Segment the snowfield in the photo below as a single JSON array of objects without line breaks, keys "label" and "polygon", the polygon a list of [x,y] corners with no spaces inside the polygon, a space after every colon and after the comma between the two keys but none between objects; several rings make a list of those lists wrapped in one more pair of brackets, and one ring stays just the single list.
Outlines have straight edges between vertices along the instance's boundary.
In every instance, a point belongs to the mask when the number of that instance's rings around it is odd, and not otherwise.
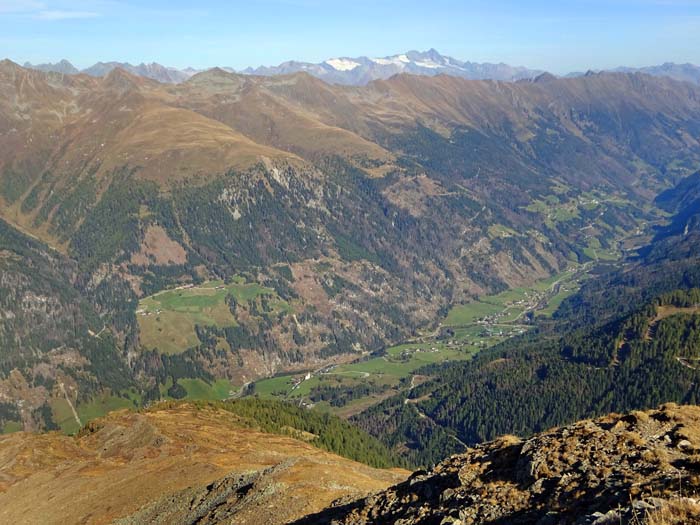
[{"label": "snowfield", "polygon": [[350,71],[360,66],[361,64],[357,62],[347,59],[335,58],[337,59],[330,59],[324,62],[333,68],[339,71]]}]

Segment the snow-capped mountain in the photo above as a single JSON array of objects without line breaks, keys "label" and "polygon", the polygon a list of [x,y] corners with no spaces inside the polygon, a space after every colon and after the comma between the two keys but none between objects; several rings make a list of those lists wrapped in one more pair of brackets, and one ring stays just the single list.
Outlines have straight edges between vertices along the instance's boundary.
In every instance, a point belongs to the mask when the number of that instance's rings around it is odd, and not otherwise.
[{"label": "snow-capped mountain", "polygon": [[293,73],[303,71],[330,83],[353,85],[363,85],[373,80],[388,78],[399,73],[407,73],[431,76],[444,74],[471,79],[487,79],[511,81],[536,77],[543,72],[521,67],[514,67],[503,63],[499,64],[464,62],[442,55],[434,49],[425,52],[411,51],[402,54],[377,58],[361,57],[356,58],[344,57],[332,58],[318,64],[294,61],[285,62],[277,66],[269,67],[247,68],[242,73],[268,76]]},{"label": "snow-capped mountain", "polygon": [[[305,72],[330,83],[349,85],[364,85],[373,80],[386,79],[399,73],[433,76],[440,74],[444,74],[471,79],[488,79],[508,81],[534,78],[543,72],[521,67],[513,67],[504,63],[499,64],[464,62],[443,55],[432,49],[426,52],[410,51],[397,55],[374,58],[364,57],[354,58],[344,57],[332,58],[320,63],[289,61],[276,66],[268,67],[248,68],[239,72],[245,74],[268,76]],[[25,67],[69,74],[83,73],[93,76],[104,76],[118,67],[134,74],[167,83],[178,83],[203,70],[190,67],[183,69],[163,66],[157,63],[133,65],[125,62],[99,62],[87,68],[79,70],[66,60],[60,62],[36,65],[25,63]],[[222,67],[223,71],[236,72],[232,67]]]},{"label": "snow-capped mountain", "polygon": [[[253,75],[271,76],[304,72],[330,83],[348,85],[364,85],[373,80],[389,78],[398,73],[432,76],[442,74],[471,79],[487,79],[503,81],[532,80],[542,75],[543,71],[504,64],[465,62],[441,54],[434,49],[425,52],[411,51],[401,54],[382,57],[343,57],[331,58],[319,63],[288,61],[277,66],[252,68],[239,71],[229,67],[221,67],[223,71]],[[164,66],[157,63],[133,65],[125,62],[100,62],[80,71],[65,59],[59,62],[34,65],[27,62],[23,67],[66,74],[84,73],[93,76],[104,76],[114,69],[119,67],[133,74],[166,83],[179,83],[204,70],[190,67],[183,69]],[[690,64],[665,63],[661,65],[639,68],[621,67],[607,71],[622,72],[638,72],[655,76],[663,76],[700,85],[700,67]],[[574,72],[565,76],[570,77],[583,76],[584,72]]]}]

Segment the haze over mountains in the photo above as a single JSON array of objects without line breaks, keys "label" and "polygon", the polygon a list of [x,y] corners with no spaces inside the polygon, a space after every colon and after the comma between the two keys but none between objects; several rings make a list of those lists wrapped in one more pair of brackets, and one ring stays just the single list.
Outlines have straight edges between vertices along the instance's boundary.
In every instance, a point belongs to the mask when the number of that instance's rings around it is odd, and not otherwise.
[{"label": "haze over mountains", "polygon": [[122,62],[99,62],[83,70],[79,70],[68,61],[64,59],[56,63],[35,64],[25,63],[24,67],[46,72],[54,72],[66,74],[77,74],[81,73],[97,77],[102,77],[106,75],[116,68],[120,68],[135,75],[166,83],[178,83],[184,81],[196,72],[189,69],[181,70],[170,67],[166,67],[156,63],[134,65]]},{"label": "haze over mountains", "polygon": [[[479,63],[458,60],[441,54],[433,48],[425,52],[413,51],[379,58],[357,57],[343,57],[331,58],[319,64],[292,60],[275,66],[248,67],[238,72],[250,75],[272,76],[304,72],[333,84],[360,86],[377,79],[387,79],[396,74],[403,73],[428,76],[449,75],[467,79],[480,80],[486,79],[504,81],[515,81],[535,78],[545,71],[507,64]],[[157,63],[134,65],[122,62],[99,62],[81,71],[65,59],[59,62],[33,65],[27,62],[23,66],[47,72],[52,71],[68,74],[84,73],[93,76],[103,76],[118,67],[136,75],[167,83],[178,83],[203,70],[190,67],[183,69],[163,66]],[[700,67],[690,64],[665,63],[661,65],[637,68],[621,67],[609,70],[615,72],[638,72],[656,76],[665,76],[677,80],[700,83]],[[585,74],[581,72],[573,72],[566,76],[573,77]],[[221,67],[224,71],[237,72],[231,67]]]},{"label": "haze over mountains", "polygon": [[[609,72],[637,73],[641,73],[653,76],[662,77],[668,77],[680,81],[691,82],[689,83],[700,84],[700,67],[689,63],[679,64],[668,62],[660,65],[643,67],[627,67],[623,66],[607,70]],[[571,72],[565,76],[570,78],[584,75],[584,72]]]},{"label": "haze over mountains", "polygon": [[487,79],[509,81],[536,77],[543,72],[522,67],[514,67],[503,63],[499,64],[463,62],[450,57],[444,56],[434,49],[424,52],[412,51],[402,54],[378,58],[359,57],[355,58],[345,57],[329,59],[319,64],[294,61],[286,62],[274,67],[246,68],[242,73],[268,76],[301,72],[305,72],[331,83],[353,85],[364,85],[373,80],[389,78],[395,74],[404,73],[431,76],[445,74],[468,79]]},{"label": "haze over mountains", "polygon": [[665,63],[661,65],[637,68],[621,67],[612,70],[618,72],[638,72],[648,74],[654,76],[665,76],[679,80],[700,84],[700,67],[687,63],[683,64]]}]

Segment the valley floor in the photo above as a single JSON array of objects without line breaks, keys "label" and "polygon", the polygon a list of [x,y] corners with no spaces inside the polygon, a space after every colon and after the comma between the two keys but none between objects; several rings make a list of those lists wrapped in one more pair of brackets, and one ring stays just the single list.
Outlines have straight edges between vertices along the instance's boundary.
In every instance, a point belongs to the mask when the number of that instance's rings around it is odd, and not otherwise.
[{"label": "valley floor", "polygon": [[255,382],[245,390],[247,394],[269,399],[292,400],[301,405],[329,411],[342,417],[350,417],[391,396],[413,387],[428,378],[420,374],[420,369],[427,365],[470,359],[478,352],[530,330],[536,317],[549,317],[563,300],[574,293],[589,275],[593,262],[580,265],[572,265],[562,273],[537,282],[531,286],[512,289],[495,295],[480,297],[477,301],[454,306],[436,328],[427,331],[401,344],[390,347],[378,355],[367,355],[351,363],[325,366],[318,369],[285,374]]}]

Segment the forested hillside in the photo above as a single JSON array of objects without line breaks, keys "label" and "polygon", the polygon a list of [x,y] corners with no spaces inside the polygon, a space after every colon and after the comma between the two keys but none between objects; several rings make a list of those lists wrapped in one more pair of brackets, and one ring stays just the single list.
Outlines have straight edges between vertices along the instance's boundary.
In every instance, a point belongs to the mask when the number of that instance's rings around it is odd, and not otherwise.
[{"label": "forested hillside", "polygon": [[[60,404],[71,419],[69,408],[79,401],[86,401],[106,389],[116,392],[124,391],[136,385],[132,372],[127,365],[114,335],[124,325],[117,319],[102,318],[100,313],[128,298],[128,294],[119,296],[120,287],[104,285],[97,288],[93,296],[84,293],[85,285],[80,282],[78,269],[72,261],[35,240],[21,234],[0,219],[0,427],[7,430],[19,427],[21,421],[27,429],[41,428],[58,429],[51,401]],[[114,331],[105,330],[106,323],[111,322]]]},{"label": "forested hillside", "polygon": [[[436,378],[413,389],[409,393],[390,399],[353,418],[356,423],[397,449],[417,464],[432,464],[448,453],[508,433],[527,435],[558,425],[599,414],[653,407],[667,401],[696,404],[700,398],[700,231],[691,228],[676,236],[661,235],[645,250],[642,258],[606,272],[588,281],[578,293],[566,300],[555,314],[553,321],[540,320],[537,330],[480,353],[470,362],[449,364],[421,371]],[[687,205],[680,203],[672,208],[678,215],[687,215]]]},{"label": "forested hillside", "polygon": [[[435,326],[451,306],[554,276],[569,266],[618,259],[622,239],[642,235],[666,213],[653,203],[654,196],[697,169],[700,158],[700,90],[693,85],[637,74],[593,74],[573,79],[548,78],[510,83],[402,75],[359,88],[329,85],[306,74],[263,78],[210,70],[177,85],[162,84],[115,69],[103,78],[33,71],[4,60],[0,65],[0,207],[7,239],[0,247],[8,273],[3,285],[11,304],[0,322],[4,342],[0,386],[8,429],[59,426],[68,433],[107,409],[141,405],[163,397],[225,399],[252,381],[284,371],[307,370],[356,359]],[[15,245],[30,242],[34,253],[52,254],[47,271],[33,272],[40,264]],[[50,339],[37,341],[33,326],[46,327]],[[20,412],[15,401],[32,397]]]},{"label": "forested hillside", "polygon": [[254,399],[241,399],[225,402],[195,403],[197,407],[224,410],[238,416],[244,424],[268,433],[273,433],[291,436],[333,453],[374,467],[383,468],[402,466],[403,460],[376,439],[340,418],[297,407],[292,404]]}]

